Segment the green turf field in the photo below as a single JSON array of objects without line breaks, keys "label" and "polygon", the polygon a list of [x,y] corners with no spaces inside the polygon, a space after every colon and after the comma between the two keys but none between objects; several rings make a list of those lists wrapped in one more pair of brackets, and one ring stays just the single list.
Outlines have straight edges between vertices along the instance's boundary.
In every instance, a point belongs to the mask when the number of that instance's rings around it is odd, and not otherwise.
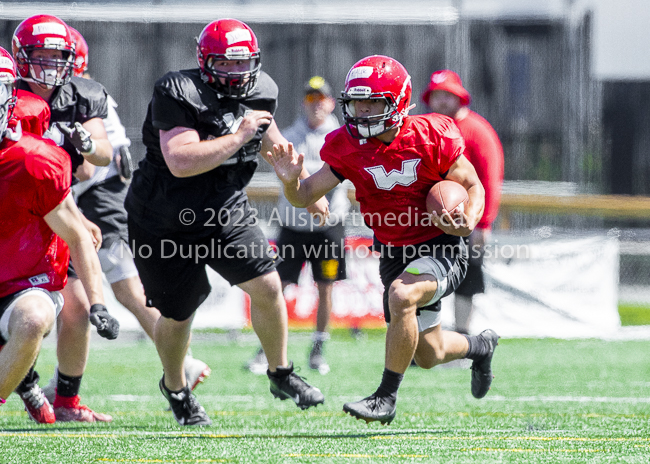
[{"label": "green turf field", "polygon": [[[502,340],[494,358],[495,379],[491,392],[482,400],[473,399],[469,391],[469,370],[457,368],[409,369],[400,392],[397,417],[389,427],[358,421],[342,413],[342,403],[371,394],[378,384],[383,366],[384,335],[379,330],[357,341],[344,332],[335,333],[326,353],[333,370],[325,377],[304,368],[301,373],[325,392],[326,405],[303,412],[289,402],[281,402],[270,395],[266,378],[252,375],[241,368],[257,347],[250,334],[236,343],[228,340],[224,334],[199,334],[193,345],[194,355],[210,363],[214,374],[196,391],[199,399],[213,420],[213,427],[198,429],[177,427],[157,387],[161,369],[151,342],[95,342],[81,392],[83,401],[94,409],[114,415],[114,423],[105,425],[63,424],[42,427],[30,422],[15,394],[0,409],[0,463],[177,463],[246,462],[297,463],[601,463],[648,463],[650,459],[650,343],[646,341],[623,342],[536,340]],[[297,362],[304,365],[310,341],[305,333],[292,333],[289,352]],[[37,364],[46,383],[54,367],[54,347],[48,343]]]}]

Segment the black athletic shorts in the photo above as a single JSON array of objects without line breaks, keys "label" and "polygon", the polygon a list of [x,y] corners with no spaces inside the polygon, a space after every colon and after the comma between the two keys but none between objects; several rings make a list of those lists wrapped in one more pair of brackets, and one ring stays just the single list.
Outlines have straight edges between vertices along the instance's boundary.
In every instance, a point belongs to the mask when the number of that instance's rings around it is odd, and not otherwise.
[{"label": "black athletic shorts", "polygon": [[311,262],[314,281],[327,283],[346,279],[345,246],[345,229],[343,224],[338,224],[321,231],[297,231],[285,227],[281,228],[277,241],[278,252],[283,260],[278,266],[277,270],[283,282],[297,283],[303,264],[307,261]]},{"label": "black athletic shorts", "polygon": [[110,248],[115,241],[122,240],[126,242],[128,239],[127,220],[127,215],[124,205],[128,187],[119,176],[112,176],[104,181],[93,186],[78,197],[77,202],[79,208],[88,220],[94,223],[100,228],[102,235],[102,248]]},{"label": "black athletic shorts", "polygon": [[433,304],[418,308],[418,316],[421,310],[426,310],[439,312],[441,308],[440,300],[454,292],[466,276],[468,261],[466,243],[459,237],[444,234],[419,244],[400,247],[384,245],[374,237],[373,250],[380,253],[380,263],[379,267],[380,277],[384,286],[383,303],[386,322],[390,322],[390,315],[388,303],[388,291],[393,281],[406,270],[409,264],[420,258],[433,257],[446,275],[446,290],[439,300]]},{"label": "black athletic shorts", "polygon": [[78,275],[76,272],[74,268],[71,260],[70,259],[67,271],[67,275],[69,279],[72,278],[78,279]]},{"label": "black athletic shorts", "polygon": [[180,321],[187,320],[207,297],[211,290],[205,266],[210,266],[232,285],[240,284],[273,271],[281,260],[270,245],[262,231],[253,219],[247,201],[244,205],[246,215],[237,215],[238,220],[215,231],[213,235],[192,241],[184,240],[182,234],[171,236],[157,236],[139,227],[130,216],[128,220],[129,242],[140,277],[144,287],[148,306],[156,307],[164,317]]},{"label": "black athletic shorts", "polygon": [[466,277],[456,290],[457,295],[468,297],[485,292],[485,283],[483,269],[483,265],[484,247],[469,247],[470,243],[469,238],[463,238],[469,250],[469,262]]}]

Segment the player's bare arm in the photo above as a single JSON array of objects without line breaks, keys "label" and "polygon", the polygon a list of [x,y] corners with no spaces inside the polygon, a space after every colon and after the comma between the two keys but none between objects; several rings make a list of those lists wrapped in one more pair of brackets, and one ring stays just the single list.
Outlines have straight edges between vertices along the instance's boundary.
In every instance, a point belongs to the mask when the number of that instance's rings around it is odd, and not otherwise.
[{"label": "player's bare arm", "polygon": [[81,217],[85,228],[90,234],[94,247],[97,252],[101,247],[103,239],[101,229],[94,223],[89,220],[81,213]]},{"label": "player's bare arm", "polygon": [[74,176],[80,181],[85,181],[91,179],[95,172],[95,165],[92,164],[85,159],[84,158],[84,162],[78,167],[74,173]]},{"label": "player's bare arm", "polygon": [[304,154],[295,154],[292,144],[288,144],[287,149],[282,146],[274,145],[273,152],[267,152],[265,157],[274,168],[277,176],[283,182],[285,195],[291,204],[297,207],[304,207],[310,204],[316,199],[320,198],[339,184],[340,180],[333,174],[329,166],[326,162],[319,171],[305,179],[300,180],[304,159]]},{"label": "player's bare arm", "polygon": [[64,201],[47,214],[44,218],[49,227],[67,243],[70,250],[71,259],[74,263],[75,269],[83,285],[91,304],[104,304],[102,281],[102,273],[98,257],[93,244],[93,240],[84,223],[84,219],[73,200],[72,195],[68,194]]},{"label": "player's bare arm", "polygon": [[[266,132],[262,140],[262,145],[261,154],[267,154],[273,150],[275,145],[288,149],[290,144],[293,151],[293,145],[288,142],[280,132],[276,124],[272,124]],[[324,196],[319,198],[314,202],[307,205],[306,209],[313,217],[318,219],[320,225],[324,225],[326,220],[329,215],[329,202]],[[309,173],[303,165],[298,178],[302,180],[309,178]],[[268,158],[264,156],[268,160]]]},{"label": "player's bare arm", "polygon": [[236,133],[227,135],[211,140],[201,141],[198,132],[194,129],[179,126],[167,131],[160,130],[160,145],[166,164],[174,176],[182,178],[195,176],[212,170],[220,165],[234,154],[255,136],[260,126],[265,125],[272,125],[273,117],[268,111],[253,111],[244,117]]},{"label": "player's bare arm", "polygon": [[434,224],[447,234],[464,237],[470,235],[482,217],[485,204],[485,192],[473,166],[466,157],[461,155],[451,167],[446,177],[446,180],[452,180],[462,185],[467,190],[469,198],[469,205],[466,211],[462,211],[458,210],[450,212],[446,212],[439,218],[434,212],[432,216]]}]

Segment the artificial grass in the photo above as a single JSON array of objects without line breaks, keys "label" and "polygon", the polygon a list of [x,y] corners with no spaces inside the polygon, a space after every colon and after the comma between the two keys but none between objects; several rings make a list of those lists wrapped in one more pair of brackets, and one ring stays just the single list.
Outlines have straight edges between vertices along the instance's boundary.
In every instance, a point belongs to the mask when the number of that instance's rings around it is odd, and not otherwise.
[{"label": "artificial grass", "polygon": [[[29,421],[16,394],[0,407],[0,463],[203,463],[207,462],[320,463],[400,463],[404,462],[477,463],[646,463],[650,452],[650,365],[647,341],[633,341],[501,339],[493,364],[495,378],[491,392],[482,400],[473,399],[469,391],[470,370],[457,368],[408,369],[399,396],[397,417],[389,427],[357,421],[341,411],[344,402],[357,400],[375,391],[383,369],[384,334],[375,331],[354,340],[346,331],[335,331],[325,351],[332,370],[325,377],[305,368],[310,338],[304,333],[290,333],[290,354],[310,383],[320,387],[327,399],[324,406],[302,412],[290,401],[279,402],[270,395],[266,376],[254,376],[241,367],[254,353],[258,342],[247,333],[235,341],[223,334],[198,334],[193,343],[194,356],[211,364],[213,375],[197,389],[197,397],[213,420],[211,428],[182,428],[174,421],[157,386],[162,370],[151,342],[109,342],[94,340],[90,360],[82,385],[82,400],[94,409],[114,415],[112,424],[60,423],[44,427]],[[45,381],[53,370],[55,353],[51,343],[46,345],[37,366]]]}]

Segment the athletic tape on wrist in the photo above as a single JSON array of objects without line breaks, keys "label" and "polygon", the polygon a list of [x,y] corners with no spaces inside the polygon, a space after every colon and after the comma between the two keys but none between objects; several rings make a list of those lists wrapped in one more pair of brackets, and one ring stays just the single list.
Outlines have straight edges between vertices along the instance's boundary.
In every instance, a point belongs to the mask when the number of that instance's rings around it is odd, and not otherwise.
[{"label": "athletic tape on wrist", "polygon": [[91,146],[90,150],[86,152],[82,152],[83,157],[84,156],[87,156],[95,154],[96,150],[96,143],[95,141],[91,139]]}]

